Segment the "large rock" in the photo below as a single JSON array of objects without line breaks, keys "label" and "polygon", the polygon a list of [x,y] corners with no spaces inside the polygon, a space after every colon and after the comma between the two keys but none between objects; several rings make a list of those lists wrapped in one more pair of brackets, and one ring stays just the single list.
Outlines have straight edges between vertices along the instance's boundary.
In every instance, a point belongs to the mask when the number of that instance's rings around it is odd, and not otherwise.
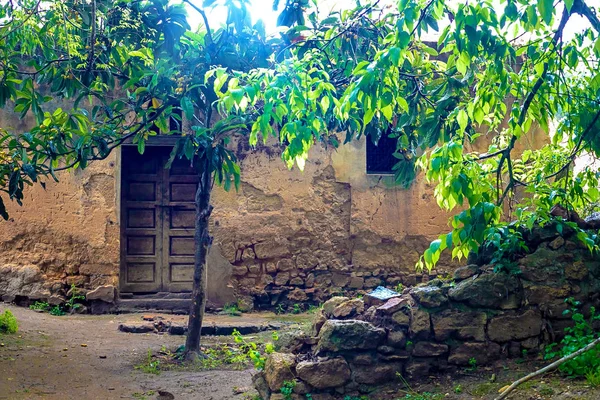
[{"label": "large rock", "polygon": [[20,266],[10,264],[0,266],[0,297],[13,300],[18,296],[28,297],[31,299],[38,299],[43,300],[48,298],[51,294],[46,285],[46,277],[40,269],[34,265],[26,265]]},{"label": "large rock", "polygon": [[279,391],[285,381],[290,381],[295,379],[295,374],[294,374],[296,362],[294,354],[280,353],[275,352],[269,355],[266,361],[264,370],[265,374],[265,379],[271,391]]},{"label": "large rock", "polygon": [[341,304],[349,300],[351,300],[347,297],[339,296],[335,296],[330,299],[323,304],[323,308],[322,309],[324,313],[327,317],[332,317],[334,309]]},{"label": "large rock", "polygon": [[107,285],[105,286],[101,286],[87,293],[86,298],[87,301],[96,300],[100,300],[109,303],[113,303],[115,299],[115,295],[116,291],[115,287],[111,285]]},{"label": "large rock", "polygon": [[451,338],[465,340],[485,341],[485,328],[487,320],[487,316],[484,312],[468,311],[464,311],[456,309],[449,309],[432,315],[432,320],[434,336],[439,341],[444,341]]},{"label": "large rock", "polygon": [[399,330],[393,330],[388,333],[387,342],[388,345],[395,348],[403,348],[406,344],[406,335],[403,331]]},{"label": "large rock", "polygon": [[448,352],[448,346],[444,344],[431,342],[418,341],[414,347],[412,353],[414,356],[421,357],[435,357],[440,356]]},{"label": "large rock", "polygon": [[377,327],[367,322],[356,320],[328,320],[321,329],[319,335],[319,341],[316,350],[318,352],[362,349],[374,349],[378,347],[384,339],[386,335],[385,330]]},{"label": "large rock", "polygon": [[514,276],[503,273],[488,273],[469,279],[462,281],[449,290],[449,298],[454,301],[464,302],[473,307],[509,309],[519,308],[522,298],[522,293],[518,279]]},{"label": "large rock", "polygon": [[491,319],[488,328],[488,335],[491,340],[497,342],[507,342],[513,340],[525,339],[540,335],[542,324],[542,319],[540,311],[528,310],[521,314],[507,315],[499,316]]},{"label": "large rock", "polygon": [[474,264],[471,264],[466,266],[458,268],[454,271],[453,278],[456,281],[464,280],[473,276],[480,272],[480,269],[478,265]]},{"label": "large rock", "polygon": [[476,342],[474,343],[464,343],[453,349],[448,359],[448,363],[466,366],[470,364],[471,359],[475,359],[478,365],[485,365],[499,358],[501,349],[499,345],[491,342],[487,343]]},{"label": "large rock", "polygon": [[332,313],[333,317],[337,319],[342,318],[351,317],[363,313],[364,309],[364,302],[360,299],[353,299],[344,302],[340,304],[334,309]]},{"label": "large rock", "polygon": [[349,381],[351,373],[347,363],[343,358],[339,357],[324,361],[312,362],[305,361],[297,364],[296,371],[298,377],[313,387],[319,389],[333,388],[341,386]]},{"label": "large rock", "polygon": [[396,373],[402,373],[402,363],[395,362],[393,363],[380,363],[373,365],[364,365],[354,364],[352,367],[353,379],[356,383],[370,385],[385,383],[396,379]]},{"label": "large rock", "polygon": [[427,312],[419,308],[411,308],[411,315],[410,320],[409,333],[410,337],[414,339],[427,339],[429,336],[431,331],[430,314]]},{"label": "large rock", "polygon": [[392,320],[393,322],[401,327],[408,327],[410,324],[410,318],[405,312],[401,311],[396,311],[392,316]]},{"label": "large rock", "polygon": [[442,289],[436,286],[422,286],[420,287],[416,287],[411,290],[410,293],[415,300],[422,306],[428,308],[434,308],[439,307],[447,303],[448,301],[447,297],[443,293]]},{"label": "large rock", "polygon": [[254,387],[257,391],[261,399],[269,399],[271,396],[271,391],[268,385],[266,380],[264,371],[262,371],[252,376],[252,382]]},{"label": "large rock", "polygon": [[401,310],[402,308],[407,306],[407,299],[398,297],[395,297],[390,299],[382,305],[376,308],[377,312],[381,314],[388,315],[393,314]]},{"label": "large rock", "polygon": [[521,272],[520,277],[525,280],[541,283],[545,285],[559,285],[563,282],[564,266],[561,262],[557,262],[558,256],[562,252],[553,251],[549,248],[540,246],[532,253],[527,255],[519,260]]}]

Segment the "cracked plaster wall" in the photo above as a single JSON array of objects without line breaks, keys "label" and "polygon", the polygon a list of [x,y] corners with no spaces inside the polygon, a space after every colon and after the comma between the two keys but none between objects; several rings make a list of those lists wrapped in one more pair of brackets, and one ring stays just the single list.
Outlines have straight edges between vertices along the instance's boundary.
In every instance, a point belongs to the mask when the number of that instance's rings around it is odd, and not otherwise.
[{"label": "cracked plaster wall", "polygon": [[[440,211],[433,197],[433,188],[420,178],[407,190],[394,185],[390,177],[370,176],[365,175],[365,142],[358,140],[336,150],[313,147],[304,172],[286,169],[277,146],[260,146],[254,152],[240,144],[238,151],[243,176],[239,193],[216,189],[213,197],[214,209],[211,228],[221,253],[220,264],[211,268],[231,270],[231,279],[224,276],[217,283],[213,278],[210,289],[214,294],[233,287],[241,308],[272,307],[279,303],[290,304],[307,301],[317,303],[337,293],[365,290],[381,284],[392,286],[398,284],[413,285],[424,277],[415,273],[414,267],[419,255],[435,237],[448,230],[447,215]],[[84,171],[62,172],[58,184],[48,180],[46,191],[38,185],[26,190],[23,208],[9,201],[9,222],[0,221],[0,280],[11,281],[13,295],[41,298],[49,294],[63,294],[72,283],[90,289],[106,284],[118,286],[119,256],[119,193],[120,189],[119,150],[103,161],[94,162]],[[27,124],[13,114],[0,116],[1,127],[24,130]],[[442,258],[437,272],[446,273],[455,268],[449,260]]]}]

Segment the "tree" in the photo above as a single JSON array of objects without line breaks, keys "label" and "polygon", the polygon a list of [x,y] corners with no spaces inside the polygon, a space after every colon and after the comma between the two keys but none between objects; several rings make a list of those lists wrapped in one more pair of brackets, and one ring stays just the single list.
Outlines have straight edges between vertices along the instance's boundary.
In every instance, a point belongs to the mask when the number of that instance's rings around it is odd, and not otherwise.
[{"label": "tree", "polygon": [[[398,183],[410,184],[420,168],[427,179],[436,183],[435,195],[440,208],[459,211],[449,221],[452,230],[431,243],[416,267],[432,269],[445,249],[451,249],[453,257],[463,258],[484,248],[499,269],[511,269],[515,255],[528,251],[522,237],[535,225],[554,224],[559,232],[572,228],[592,252],[598,249],[598,235],[584,230],[575,213],[597,209],[599,199],[598,168],[591,165],[580,171],[573,169],[576,159],[584,154],[593,157],[600,155],[600,75],[597,68],[600,55],[600,23],[598,13],[586,0],[515,0],[460,2],[450,4],[441,0],[401,0],[396,8],[372,3],[332,14],[321,20],[309,13],[309,25],[292,28],[304,37],[274,69],[234,74],[236,85],[224,93],[217,89],[221,110],[228,115],[255,116],[249,140],[254,145],[260,136],[277,135],[288,144],[283,156],[290,167],[295,162],[301,169],[311,146],[317,141],[337,142],[332,132],[344,132],[346,142],[365,135],[375,142],[384,134],[397,139],[395,172]],[[537,149],[527,145],[527,134],[535,130],[541,131],[547,142]],[[473,144],[484,140],[491,143],[484,153],[473,150]],[[566,213],[552,211],[556,204],[566,209]]]},{"label": "tree", "polygon": [[[43,185],[45,176],[57,179],[56,172],[73,168],[85,168],[89,162],[106,158],[112,150],[127,141],[135,142],[140,153],[144,152],[147,140],[159,130],[164,134],[181,134],[171,154],[169,165],[176,157],[188,159],[200,177],[196,198],[195,262],[193,295],[185,353],[192,359],[199,354],[200,334],[206,298],[205,293],[206,258],[211,241],[207,226],[211,214],[210,195],[215,182],[228,188],[239,183],[240,170],[233,152],[227,148],[232,134],[244,128],[243,117],[233,116],[214,121],[216,96],[212,84],[223,79],[222,73],[206,74],[216,65],[242,71],[269,65],[267,58],[283,40],[266,38],[262,22],[251,26],[245,1],[210,4],[228,7],[229,16],[225,26],[214,30],[210,28],[204,10],[189,2],[206,22],[203,30],[191,31],[184,6],[163,0],[135,2],[85,1],[28,0],[0,4],[0,108],[12,107],[24,118],[29,112],[35,116],[36,126],[23,133],[0,131],[0,190],[10,199],[22,204],[24,186],[38,182]],[[0,215],[9,218],[1,195],[0,196]],[[67,105],[63,110],[57,103]]]},{"label": "tree", "polygon": [[[183,133],[170,157],[186,157],[197,169],[201,181],[196,196],[196,251],[194,289],[186,351],[191,359],[198,354],[204,303],[204,273],[209,241],[210,193],[216,182],[227,188],[239,182],[240,170],[228,145],[234,136],[247,136],[251,146],[274,135],[285,147],[282,157],[288,166],[302,169],[315,142],[337,147],[341,135],[346,142],[365,136],[376,143],[383,134],[396,138],[396,181],[408,185],[422,168],[427,179],[437,182],[435,194],[440,206],[448,210],[462,209],[451,219],[452,231],[432,243],[418,266],[432,268],[444,249],[452,249],[453,256],[462,257],[489,241],[494,257],[505,260],[523,249],[522,235],[536,223],[554,223],[559,231],[573,228],[592,251],[597,248],[597,236],[579,228],[572,218],[551,215],[552,205],[559,204],[574,212],[598,201],[597,176],[590,168],[578,173],[571,168],[578,155],[598,152],[600,74],[596,70],[600,49],[598,13],[583,0],[560,0],[556,8],[551,0],[500,0],[500,8],[484,0],[452,5],[440,0],[401,0],[396,7],[380,5],[377,1],[334,12],[324,18],[303,2],[286,2],[280,22],[295,25],[277,39],[267,39],[260,23],[250,27],[244,2],[223,1],[229,9],[227,26],[212,31],[202,7],[186,0],[205,20],[205,30],[190,32],[183,7],[163,0],[148,2],[26,2],[1,5],[0,48],[0,108],[12,101],[22,115],[32,111],[38,124],[25,134],[3,133],[0,137],[0,188],[19,203],[24,186],[62,169],[86,166],[89,161],[105,158],[112,149],[131,139],[142,153],[153,125],[168,133]],[[535,126],[544,131],[550,142],[538,149],[516,150]],[[44,104],[55,97],[74,101],[72,110],[44,110]],[[565,30],[578,15],[588,24],[573,37],[566,37]],[[474,152],[470,145],[483,135],[492,143],[485,153]]]}]

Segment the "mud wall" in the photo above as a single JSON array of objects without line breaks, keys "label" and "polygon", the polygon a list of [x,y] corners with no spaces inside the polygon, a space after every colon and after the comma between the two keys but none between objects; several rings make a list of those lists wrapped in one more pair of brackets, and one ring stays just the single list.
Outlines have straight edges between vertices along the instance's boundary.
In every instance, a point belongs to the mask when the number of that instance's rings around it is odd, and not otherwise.
[{"label": "mud wall", "polygon": [[[395,186],[391,177],[367,175],[365,141],[357,141],[336,149],[313,148],[304,172],[287,169],[280,158],[281,149],[274,144],[251,149],[241,143],[237,149],[242,171],[242,183],[239,192],[216,189],[212,199],[215,207],[210,227],[215,237],[212,260],[219,260],[208,267],[210,275],[219,279],[209,279],[209,299],[217,305],[237,300],[241,309],[268,308],[280,304],[286,307],[305,302],[319,303],[338,293],[360,291],[378,286],[413,285],[429,277],[414,273],[415,261],[431,240],[447,230],[447,216],[439,210],[432,195],[433,189],[421,178],[408,190]],[[55,295],[64,296],[71,284],[89,290],[108,284],[118,288],[120,254],[120,151],[116,150],[108,159],[93,163],[86,170],[59,173],[60,182],[47,181],[46,189],[36,186],[26,190],[23,208],[9,202],[8,207],[11,218],[8,222],[0,221],[0,283],[0,296],[42,298]],[[16,131],[25,131],[32,119],[19,120],[15,114],[3,113],[0,117],[0,126]],[[432,275],[449,272],[456,267],[444,258]]]}]

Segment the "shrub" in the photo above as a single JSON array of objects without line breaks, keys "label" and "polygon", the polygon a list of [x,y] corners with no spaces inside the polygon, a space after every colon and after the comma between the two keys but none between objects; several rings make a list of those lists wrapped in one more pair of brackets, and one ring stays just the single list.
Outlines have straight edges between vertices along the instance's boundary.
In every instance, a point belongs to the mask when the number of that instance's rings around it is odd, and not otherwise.
[{"label": "shrub", "polygon": [[18,324],[17,320],[11,311],[7,310],[2,314],[0,314],[0,333],[5,333],[12,334],[18,332]]},{"label": "shrub", "polygon": [[[565,328],[565,336],[560,343],[560,349],[555,349],[559,346],[555,343],[547,347],[545,358],[550,359],[567,356],[583,348],[596,339],[597,335],[593,327],[593,322],[600,319],[600,315],[596,315],[594,306],[590,308],[590,316],[587,320],[579,310],[580,303],[571,298],[564,300],[572,306],[572,310],[566,310],[564,314],[572,313],[572,319],[576,325]],[[562,364],[559,368],[560,371],[569,376],[574,377],[584,377],[596,373],[600,367],[600,348],[597,346],[588,351]]]}]

